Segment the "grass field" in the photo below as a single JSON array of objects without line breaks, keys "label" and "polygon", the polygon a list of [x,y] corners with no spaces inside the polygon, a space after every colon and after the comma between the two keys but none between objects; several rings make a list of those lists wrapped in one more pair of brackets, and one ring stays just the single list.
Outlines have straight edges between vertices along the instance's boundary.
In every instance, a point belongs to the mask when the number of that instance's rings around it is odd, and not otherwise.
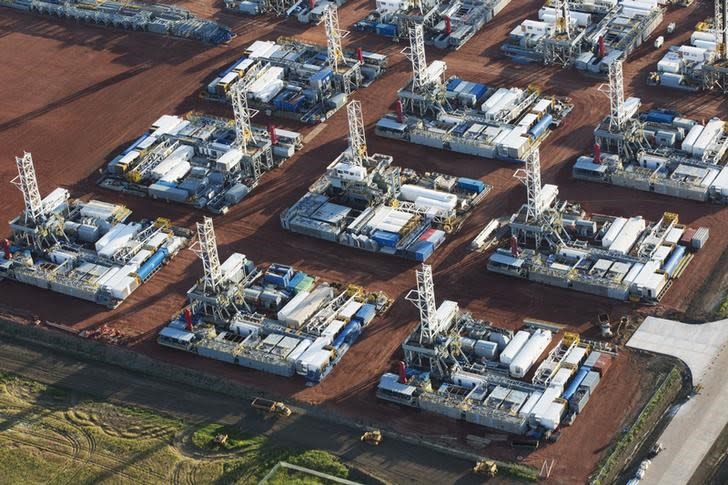
[{"label": "grass field", "polygon": [[[281,460],[345,478],[349,471],[336,456],[317,450],[300,451],[276,447],[263,436],[247,436],[234,429],[213,423],[203,426],[193,426],[180,420],[141,409],[129,408],[92,400],[81,399],[60,389],[6,374],[0,374],[0,482],[7,484],[157,483],[161,484],[226,483],[256,483],[277,463]],[[228,433],[228,442],[222,446],[213,444],[215,435]],[[324,483],[308,476],[304,483]]]}]

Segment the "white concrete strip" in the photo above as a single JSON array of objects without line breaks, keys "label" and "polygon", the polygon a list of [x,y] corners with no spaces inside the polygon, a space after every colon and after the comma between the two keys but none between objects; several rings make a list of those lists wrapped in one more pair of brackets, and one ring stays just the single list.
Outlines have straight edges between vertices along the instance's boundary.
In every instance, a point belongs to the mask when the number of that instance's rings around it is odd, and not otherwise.
[{"label": "white concrete strip", "polygon": [[683,360],[691,370],[694,385],[698,384],[709,367],[711,362],[726,344],[728,340],[728,319],[699,325],[687,324],[675,321],[651,317],[647,317],[626,345],[629,347],[673,356]]},{"label": "white concrete strip", "polygon": [[693,382],[702,384],[702,391],[679,409],[659,439],[665,448],[653,461],[640,485],[666,484],[675,485],[686,484],[695,472],[728,421],[728,379],[725,374],[728,369],[728,319],[701,325],[691,325],[678,322],[650,317],[643,324],[628,343],[629,347],[676,356],[686,362],[693,374]]}]

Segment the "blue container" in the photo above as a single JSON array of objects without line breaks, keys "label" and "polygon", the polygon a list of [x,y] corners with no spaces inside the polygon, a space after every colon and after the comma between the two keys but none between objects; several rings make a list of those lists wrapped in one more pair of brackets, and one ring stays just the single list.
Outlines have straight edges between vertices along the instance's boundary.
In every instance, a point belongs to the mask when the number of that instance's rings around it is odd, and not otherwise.
[{"label": "blue container", "polygon": [[302,272],[297,272],[290,280],[288,285],[287,285],[286,289],[290,291],[295,291],[295,287],[307,276],[306,273]]},{"label": "blue container", "polygon": [[563,397],[565,400],[569,400],[574,394],[577,390],[579,386],[589,372],[590,368],[582,366],[577,372],[574,378],[570,384],[569,384],[564,392]]},{"label": "blue container", "polygon": [[324,52],[318,52],[314,57],[315,60],[322,61],[326,61],[327,59],[327,54]]},{"label": "blue container", "polygon": [[317,94],[316,90],[308,88],[302,91],[303,96],[308,99],[312,101],[316,99],[316,94]]},{"label": "blue container", "polygon": [[447,84],[447,91],[449,91],[454,92],[457,87],[459,86],[462,81],[458,78],[453,78],[455,79],[450,79]]},{"label": "blue container", "polygon": [[384,36],[392,37],[396,36],[397,32],[397,27],[395,24],[379,23],[375,25],[376,34]]},{"label": "blue container", "polygon": [[547,114],[540,120],[530,129],[528,133],[533,138],[537,138],[543,134],[550,126],[553,121],[553,115]]},{"label": "blue container", "polygon": [[293,269],[289,266],[273,263],[268,269],[265,274],[263,279],[265,283],[268,283],[283,288],[289,287],[290,279],[293,275]]},{"label": "blue container", "polygon": [[685,246],[676,246],[671,255],[664,264],[662,269],[668,274],[668,276],[672,277],[680,262],[683,258],[685,254]]},{"label": "blue container", "polygon": [[646,121],[659,123],[670,124],[674,121],[675,115],[669,112],[665,112],[656,110],[652,110],[644,116],[644,120]]},{"label": "blue container", "polygon": [[400,238],[398,234],[387,231],[377,230],[372,234],[372,239],[377,242],[380,246],[389,247],[396,247],[397,243],[398,243]]},{"label": "blue container", "polygon": [[457,187],[463,190],[476,193],[480,193],[485,190],[485,184],[479,180],[461,177],[457,181]]},{"label": "blue container", "polygon": [[474,83],[470,90],[470,93],[476,96],[476,98],[480,99],[482,97],[487,93],[488,89],[486,85],[478,83]]},{"label": "blue container", "polygon": [[138,269],[136,273],[138,277],[142,282],[146,281],[159,266],[164,262],[168,255],[168,251],[167,248],[160,248]]},{"label": "blue container", "polygon": [[427,241],[419,241],[413,246],[412,250],[415,260],[419,262],[423,262],[427,260],[433,253],[435,248],[431,242]]},{"label": "blue container", "polygon": [[360,308],[355,314],[353,319],[359,319],[365,325],[369,324],[376,316],[376,307],[371,304],[363,304]]},{"label": "blue container", "polygon": [[334,75],[332,69],[328,67],[325,67],[313,74],[310,78],[310,80],[315,81],[322,81]]}]

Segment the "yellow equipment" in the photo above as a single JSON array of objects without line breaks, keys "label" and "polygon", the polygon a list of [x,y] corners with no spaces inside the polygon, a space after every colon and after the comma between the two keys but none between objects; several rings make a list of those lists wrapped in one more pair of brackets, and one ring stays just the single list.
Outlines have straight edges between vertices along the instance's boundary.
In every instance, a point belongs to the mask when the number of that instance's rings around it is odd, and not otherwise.
[{"label": "yellow equipment", "polygon": [[367,431],[361,436],[360,440],[369,444],[376,446],[380,445],[382,441],[382,436],[381,431],[377,430],[370,430],[372,431]]}]

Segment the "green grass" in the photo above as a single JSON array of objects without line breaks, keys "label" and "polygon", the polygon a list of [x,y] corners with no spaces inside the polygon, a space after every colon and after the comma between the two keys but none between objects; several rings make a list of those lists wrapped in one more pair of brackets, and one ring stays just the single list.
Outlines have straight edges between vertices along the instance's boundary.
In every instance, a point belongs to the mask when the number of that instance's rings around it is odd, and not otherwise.
[{"label": "green grass", "polygon": [[[261,436],[250,437],[243,434],[234,428],[215,423],[211,423],[195,431],[191,438],[192,443],[200,450],[233,451],[259,447],[265,442],[265,438]],[[221,434],[228,435],[227,441],[221,445],[215,442],[215,437]]]},{"label": "green grass", "polygon": [[719,318],[728,318],[728,297],[726,297],[721,303],[719,306],[717,313]]},{"label": "green grass", "polygon": [[318,471],[341,478],[347,478],[349,473],[347,468],[336,456],[321,450],[309,450],[297,455],[292,456],[286,460],[289,463]]},{"label": "green grass", "polygon": [[[230,452],[229,456],[199,460],[185,455],[175,447],[176,437],[194,429],[183,421],[148,410],[101,402],[8,374],[0,372],[0,484],[19,484],[72,483],[77,484],[120,483],[168,484],[177,479],[181,483],[256,484],[281,460],[345,478],[349,471],[336,456],[318,450],[306,451],[275,447],[264,436],[248,436],[235,428],[213,423],[193,430],[191,441],[201,450]],[[323,483],[297,473],[283,478],[286,484]],[[213,441],[217,434],[228,434],[228,441],[224,446],[215,448]]]},{"label": "green grass", "polygon": [[538,471],[534,468],[514,463],[498,463],[498,475],[505,475],[522,481],[533,482],[538,481]]}]

